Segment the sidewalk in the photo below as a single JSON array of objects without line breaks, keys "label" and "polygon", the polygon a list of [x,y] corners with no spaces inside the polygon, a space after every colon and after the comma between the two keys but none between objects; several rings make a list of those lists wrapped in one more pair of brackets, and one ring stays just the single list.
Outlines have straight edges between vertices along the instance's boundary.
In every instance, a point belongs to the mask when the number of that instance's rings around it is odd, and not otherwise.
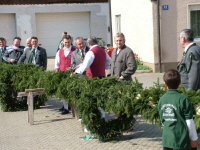
[{"label": "sidewalk", "polygon": [[[156,125],[145,123],[143,119],[137,116],[138,123],[131,132],[125,133],[123,137],[116,141],[102,143],[97,140],[93,140],[85,141],[81,139],[88,133],[84,133],[81,126],[81,122],[73,118],[71,114],[64,115],[60,115],[57,110],[62,106],[62,103],[54,100],[50,98],[47,102],[46,105],[34,111],[34,125],[30,126],[27,122],[27,111],[17,112],[4,112],[0,111],[0,150],[162,150],[161,139],[161,132]],[[132,77],[136,77],[139,81],[139,82],[143,83],[143,87],[149,87],[153,85],[153,82],[156,82],[158,77],[162,79],[163,74],[157,73],[145,73],[141,74],[137,73]],[[54,59],[48,59],[48,70],[53,70]]]},{"label": "sidewalk", "polygon": [[41,108],[34,111],[34,125],[30,126],[27,122],[27,111],[17,112],[4,112],[0,111],[0,150],[104,150],[102,149],[111,150],[158,150],[162,149],[161,142],[161,132],[156,125],[145,123],[141,120],[134,128],[133,131],[124,134],[124,137],[115,143],[110,142],[102,143],[97,140],[93,140],[85,141],[81,139],[83,137],[88,134],[83,132],[81,126],[81,122],[73,118],[71,114],[65,115],[60,115],[58,110],[63,104],[52,99],[49,99],[46,104],[46,105]]}]

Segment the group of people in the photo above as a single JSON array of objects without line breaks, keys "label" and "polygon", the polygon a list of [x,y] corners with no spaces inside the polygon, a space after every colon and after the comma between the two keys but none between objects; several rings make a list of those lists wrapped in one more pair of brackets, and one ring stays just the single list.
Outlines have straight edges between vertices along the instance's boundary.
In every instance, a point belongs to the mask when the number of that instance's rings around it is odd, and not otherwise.
[{"label": "group of people", "polygon": [[[180,34],[180,43],[184,50],[182,59],[178,66],[177,70],[172,69],[166,72],[163,77],[164,82],[168,90],[160,99],[158,105],[158,110],[163,126],[163,150],[169,150],[196,149],[198,144],[197,141],[198,138],[193,119],[193,113],[192,106],[187,97],[180,94],[177,89],[181,83],[187,90],[191,89],[196,90],[200,89],[200,47],[194,43],[194,32],[190,29],[183,29]],[[123,33],[117,33],[114,38],[116,46],[112,53],[112,57],[109,56],[103,48],[98,45],[97,37],[89,37],[87,40],[87,45],[82,37],[77,37],[75,40],[75,46],[71,43],[73,42],[72,37],[65,32],[62,33],[63,37],[59,44],[55,59],[55,67],[56,71],[66,71],[70,69],[74,69],[74,74],[85,75],[89,78],[96,78],[94,77],[102,78],[106,76],[105,69],[110,69],[111,76],[118,77],[118,81],[127,80],[132,80],[131,76],[135,73],[137,66],[133,52],[125,43],[125,37]],[[47,57],[46,50],[38,45],[38,41],[37,37],[32,37],[26,40],[27,46],[25,47],[20,45],[21,40],[19,37],[15,37],[11,46],[6,46],[6,38],[0,38],[0,62],[4,61],[8,63],[15,64],[23,62],[26,63],[32,63],[46,69],[47,65]],[[69,113],[67,101],[63,100],[65,106],[61,109],[63,114]]]},{"label": "group of people", "polygon": [[[74,40],[75,48],[72,44],[72,37],[65,32],[61,35],[63,35],[63,40],[59,44],[59,48],[56,54],[55,61],[55,67],[56,71],[66,71],[70,69],[74,69],[74,74],[84,75],[90,78],[96,78],[94,77],[102,78],[106,76],[105,69],[111,69],[111,76],[115,76],[119,78],[119,80],[132,80],[131,76],[134,74],[137,68],[137,65],[135,60],[133,51],[125,45],[125,37],[123,33],[117,33],[115,36],[115,43],[117,47],[112,54],[112,59],[107,53],[105,49],[98,45],[97,37],[89,37],[87,40],[87,45],[82,37],[78,37]],[[63,99],[63,107],[61,108],[62,114],[68,114],[69,112],[68,107],[68,103]]]},{"label": "group of people", "polygon": [[[75,42],[75,46],[73,46],[73,40],[71,35],[67,34],[67,32],[62,32],[62,39],[59,43],[55,58],[55,71],[66,71],[70,69],[74,69],[74,74],[86,75],[89,78],[93,78],[97,77],[102,78],[106,76],[105,69],[111,69],[111,76],[118,76],[120,80],[132,80],[131,75],[133,75],[137,69],[137,65],[135,60],[133,51],[125,45],[125,37],[123,33],[117,33],[115,37],[115,41],[117,48],[113,51],[112,56],[112,62],[111,57],[107,54],[106,50],[99,44],[96,37],[89,37],[87,40],[87,45],[82,37],[77,37],[74,42]],[[5,62],[10,64],[27,63],[25,64],[32,63],[41,67],[46,71],[47,65],[47,57],[46,50],[38,45],[38,38],[34,37],[28,38],[26,42],[27,46],[21,46],[21,38],[16,36],[13,40],[13,45],[6,46],[6,39],[0,36],[0,62]],[[63,102],[64,106],[61,109],[61,114],[69,114],[69,108],[67,103],[64,99]]]},{"label": "group of people", "polygon": [[46,50],[38,45],[38,39],[39,38],[35,37],[28,38],[26,42],[27,46],[21,46],[21,38],[19,37],[15,37],[13,40],[13,45],[7,46],[6,38],[0,37],[0,62],[5,62],[11,64],[26,63],[32,63],[38,66],[43,68],[45,71],[47,67],[47,57]]}]

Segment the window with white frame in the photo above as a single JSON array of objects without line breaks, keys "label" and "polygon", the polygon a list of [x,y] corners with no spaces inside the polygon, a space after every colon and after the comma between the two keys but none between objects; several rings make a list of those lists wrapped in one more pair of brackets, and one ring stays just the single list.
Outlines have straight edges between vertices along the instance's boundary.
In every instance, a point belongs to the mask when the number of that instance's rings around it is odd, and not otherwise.
[{"label": "window with white frame", "polygon": [[115,20],[116,32],[116,33],[121,32],[121,15],[116,15],[115,18],[116,22]]},{"label": "window with white frame", "polygon": [[191,10],[190,13],[190,28],[194,31],[195,37],[196,38],[200,38],[200,10]]}]

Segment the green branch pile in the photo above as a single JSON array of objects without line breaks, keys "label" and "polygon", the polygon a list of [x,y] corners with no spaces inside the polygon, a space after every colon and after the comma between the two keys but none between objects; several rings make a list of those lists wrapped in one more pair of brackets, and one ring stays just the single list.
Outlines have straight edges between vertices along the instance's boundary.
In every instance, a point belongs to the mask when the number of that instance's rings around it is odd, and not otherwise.
[{"label": "green branch pile", "polygon": [[[18,100],[16,96],[13,96],[13,91],[15,93],[24,91],[25,89],[40,88],[45,88],[45,91],[41,98],[36,101],[35,105],[39,106],[48,97],[55,97],[59,99],[63,98],[76,105],[78,108],[79,113],[82,117],[82,125],[92,132],[101,141],[109,140],[117,137],[122,136],[123,132],[133,127],[136,122],[134,115],[142,115],[147,121],[160,126],[159,113],[158,115],[157,106],[159,98],[166,92],[166,88],[156,82],[154,86],[148,89],[143,89],[142,84],[135,80],[134,82],[126,81],[121,82],[112,77],[100,79],[96,78],[90,79],[86,78],[80,78],[76,75],[70,76],[71,72],[66,72],[44,71],[40,68],[34,65],[29,64],[27,65],[23,64],[17,65],[0,64],[0,83],[6,83],[4,84],[0,84],[0,97],[1,107],[3,111],[10,111],[27,110],[26,99]],[[189,97],[193,105],[194,111],[194,117],[197,129],[200,127],[200,117],[198,113],[200,101],[200,91],[186,91],[182,88],[180,88],[180,92]],[[105,119],[101,117],[100,108],[102,108],[107,112],[118,114],[119,118],[106,121]]]}]

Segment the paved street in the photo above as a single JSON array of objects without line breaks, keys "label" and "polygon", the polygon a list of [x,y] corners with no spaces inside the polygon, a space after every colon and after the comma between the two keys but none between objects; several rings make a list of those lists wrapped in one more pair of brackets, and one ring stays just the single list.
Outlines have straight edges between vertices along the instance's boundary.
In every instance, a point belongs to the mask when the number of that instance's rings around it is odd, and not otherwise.
[{"label": "paved street", "polygon": [[[81,122],[73,118],[71,114],[63,115],[59,114],[58,110],[63,104],[54,100],[50,98],[47,102],[46,105],[34,111],[34,125],[30,126],[27,122],[27,111],[17,112],[4,112],[0,111],[0,150],[106,150],[162,150],[161,141],[161,132],[156,126],[151,124],[145,123],[143,119],[137,116],[138,123],[131,132],[125,133],[123,137],[114,141],[102,143],[97,140],[88,140],[86,141],[81,138],[88,134],[82,131]],[[144,87],[148,87],[152,86],[152,83],[157,81],[157,78],[162,78],[163,74],[157,73],[145,73],[141,74],[137,73],[134,76],[142,83]],[[54,59],[52,59],[47,61],[49,62],[48,70],[53,70]]]},{"label": "paved street", "polygon": [[71,114],[65,115],[60,115],[57,109],[61,107],[63,104],[52,99],[49,99],[45,106],[40,109],[34,110],[34,125],[30,126],[27,122],[27,111],[17,112],[0,112],[0,148],[2,150],[66,150],[101,150],[105,149],[110,150],[127,150],[131,149],[140,150],[161,150],[161,133],[159,129],[154,125],[148,124],[143,122],[143,119],[135,126],[133,131],[124,134],[124,137],[117,141],[102,143],[97,140],[90,140],[86,141],[81,139],[88,133],[83,132],[81,126],[81,122],[73,118]]}]

